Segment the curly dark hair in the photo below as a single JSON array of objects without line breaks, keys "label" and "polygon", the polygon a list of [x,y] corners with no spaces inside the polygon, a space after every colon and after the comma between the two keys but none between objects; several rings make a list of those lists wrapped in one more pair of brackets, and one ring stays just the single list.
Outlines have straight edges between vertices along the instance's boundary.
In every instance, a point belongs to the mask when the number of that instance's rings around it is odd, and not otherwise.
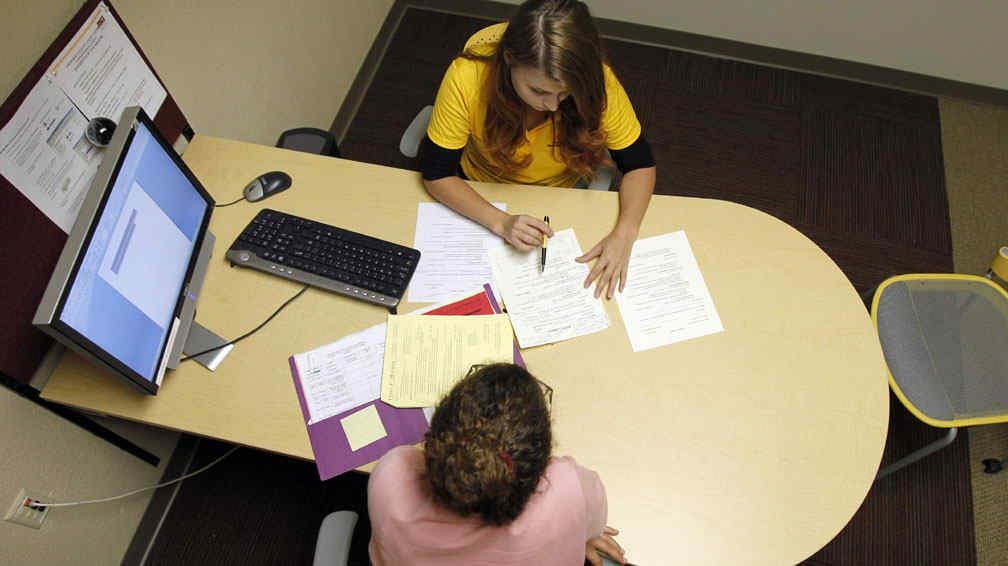
[{"label": "curly dark hair", "polygon": [[477,515],[490,525],[505,525],[517,518],[534,492],[548,465],[552,447],[552,437],[549,410],[538,383],[527,370],[512,364],[494,364],[480,368],[460,381],[438,405],[431,421],[424,448],[426,468],[425,479],[434,501],[464,517]]}]

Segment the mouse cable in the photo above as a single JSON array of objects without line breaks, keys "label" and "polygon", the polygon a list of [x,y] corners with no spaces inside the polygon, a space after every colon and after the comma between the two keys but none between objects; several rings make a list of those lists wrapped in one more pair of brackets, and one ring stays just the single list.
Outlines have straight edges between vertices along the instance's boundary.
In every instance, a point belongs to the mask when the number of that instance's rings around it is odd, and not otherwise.
[{"label": "mouse cable", "polygon": [[180,363],[194,358],[220,349],[237,343],[255,333],[268,323],[274,318],[285,308],[291,303],[305,293],[311,287],[306,284],[303,288],[277,308],[267,319],[250,331],[234,339],[214,347],[189,355],[184,356],[180,359]]},{"label": "mouse cable", "polygon": [[214,207],[217,208],[225,207],[233,205],[245,200],[247,200],[243,197],[234,201],[226,203],[220,204],[215,204]]},{"label": "mouse cable", "polygon": [[118,495],[99,499],[78,501],[74,502],[46,502],[35,500],[29,501],[26,505],[32,509],[41,510],[52,507],[65,507],[89,504],[101,503],[125,498],[141,492],[163,487],[177,483],[194,476],[212,467],[232,454],[242,446],[234,446],[224,454],[208,464],[197,470],[158,484],[137,489]]}]

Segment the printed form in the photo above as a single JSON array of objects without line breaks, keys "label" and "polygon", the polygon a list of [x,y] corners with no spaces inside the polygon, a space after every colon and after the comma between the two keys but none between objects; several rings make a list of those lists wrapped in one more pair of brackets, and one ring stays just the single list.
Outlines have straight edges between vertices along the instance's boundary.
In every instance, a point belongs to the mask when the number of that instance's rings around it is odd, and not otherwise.
[{"label": "printed form", "polygon": [[616,295],[617,302],[634,352],[636,352],[723,331],[723,326],[684,231],[638,240],[633,247],[629,263],[628,280],[624,291]]},{"label": "printed form", "polygon": [[[293,356],[303,395],[309,411],[309,424],[313,424],[378,399],[380,394],[387,327],[387,323],[381,323],[328,344]],[[437,315],[490,315],[494,312],[485,291],[481,288],[462,298],[457,298],[451,302],[432,306],[412,312],[410,316],[426,314]],[[513,345],[508,325],[506,344]],[[425,414],[429,420],[434,408],[425,408]]]},{"label": "printed form", "polygon": [[589,271],[588,265],[574,261],[583,254],[572,228],[555,232],[548,244],[546,270],[540,270],[540,249],[522,253],[509,246],[500,246],[489,251],[495,287],[500,291],[520,346],[524,348],[560,341],[601,331],[609,326],[609,321],[601,300],[594,297],[592,288],[584,288],[583,283]]},{"label": "printed form", "polygon": [[[421,258],[410,283],[408,293],[410,302],[442,302],[479,287],[490,281],[490,268],[487,252],[500,238],[475,222],[438,203],[420,203],[418,207],[414,247],[421,251]],[[491,203],[498,209],[506,211],[506,203]]]},{"label": "printed form", "polygon": [[310,415],[309,424],[316,423],[376,399],[379,395],[386,330],[386,324],[382,323],[318,348],[294,356],[300,378],[303,393]]},{"label": "printed form", "polygon": [[472,365],[511,362],[513,358],[513,341],[511,325],[506,315],[460,316],[433,316],[389,315],[381,383],[381,400],[390,405],[401,408],[433,406],[466,374]]}]

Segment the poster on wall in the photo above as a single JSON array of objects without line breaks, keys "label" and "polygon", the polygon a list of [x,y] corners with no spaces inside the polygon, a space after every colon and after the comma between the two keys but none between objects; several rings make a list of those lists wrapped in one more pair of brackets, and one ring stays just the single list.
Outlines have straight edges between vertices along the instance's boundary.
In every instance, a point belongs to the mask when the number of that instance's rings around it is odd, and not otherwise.
[{"label": "poster on wall", "polygon": [[34,205],[65,232],[69,232],[75,221],[81,204],[101,161],[102,150],[90,144],[84,135],[87,122],[94,117],[106,117],[117,120],[126,106],[140,105],[151,116],[155,116],[168,94],[104,2],[99,2],[80,28],[27,95],[9,122],[0,129],[0,173]]},{"label": "poster on wall", "polygon": [[50,219],[65,232],[69,232],[76,218],[84,197],[100,162],[99,150],[88,142],[83,135],[87,120],[67,96],[47,78],[43,77],[29,93],[13,117],[0,132],[0,173]]},{"label": "poster on wall", "polygon": [[117,120],[125,106],[140,105],[150,117],[154,117],[168,94],[104,2],[100,2],[82,26],[46,71],[46,75],[61,88],[87,118],[106,117]]}]

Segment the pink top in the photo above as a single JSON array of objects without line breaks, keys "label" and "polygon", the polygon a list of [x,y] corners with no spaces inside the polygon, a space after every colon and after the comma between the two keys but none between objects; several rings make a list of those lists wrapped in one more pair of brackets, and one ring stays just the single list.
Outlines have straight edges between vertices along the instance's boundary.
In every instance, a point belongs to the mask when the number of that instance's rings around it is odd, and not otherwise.
[{"label": "pink top", "polygon": [[601,533],[606,522],[607,506],[604,489],[597,474],[578,465],[569,457],[552,458],[544,476],[522,513],[514,522],[504,526],[486,525],[477,517],[462,518],[453,512],[436,505],[427,494],[421,475],[424,469],[423,453],[417,447],[401,446],[390,451],[379,461],[370,478],[368,488],[368,503],[372,532],[370,556],[374,566],[423,565],[449,566],[454,565],[487,566],[541,564],[583,566],[585,557],[585,541]]}]

